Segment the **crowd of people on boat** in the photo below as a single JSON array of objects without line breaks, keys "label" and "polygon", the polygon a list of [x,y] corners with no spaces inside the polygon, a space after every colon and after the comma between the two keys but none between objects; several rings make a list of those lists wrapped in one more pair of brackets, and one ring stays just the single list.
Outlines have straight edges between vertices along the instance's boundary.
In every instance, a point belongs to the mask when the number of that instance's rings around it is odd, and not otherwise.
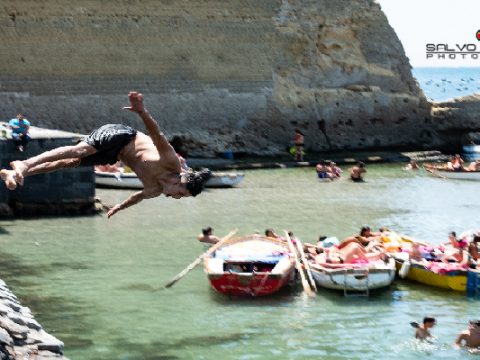
[{"label": "crowd of people on boat", "polygon": [[428,168],[456,172],[476,172],[480,171],[480,159],[475,160],[471,161],[469,165],[466,166],[464,160],[460,154],[455,154],[446,164],[438,166],[430,165],[432,164],[424,165]]}]

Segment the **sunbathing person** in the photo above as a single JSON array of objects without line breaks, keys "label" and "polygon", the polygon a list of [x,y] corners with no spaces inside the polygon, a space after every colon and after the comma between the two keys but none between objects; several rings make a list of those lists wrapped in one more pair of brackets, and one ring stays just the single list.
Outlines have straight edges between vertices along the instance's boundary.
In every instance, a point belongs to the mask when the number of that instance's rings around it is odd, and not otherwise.
[{"label": "sunbathing person", "polygon": [[370,227],[368,226],[363,226],[360,231],[358,235],[353,235],[344,239],[341,243],[340,246],[345,245],[351,242],[356,242],[364,246],[368,246],[371,242],[378,243],[379,238],[380,240],[381,233],[373,232],[372,232]]},{"label": "sunbathing person", "polygon": [[466,170],[468,171],[477,172],[475,171],[480,171],[480,160],[476,160],[471,162]]},{"label": "sunbathing person", "polygon": [[265,230],[265,236],[268,237],[278,239],[280,239],[280,236],[275,233],[273,229],[269,228]]},{"label": "sunbathing person", "polygon": [[453,156],[451,160],[451,161],[447,163],[447,169],[451,171],[465,171],[465,169],[463,165],[464,163],[464,161],[459,154],[455,154],[454,158]]},{"label": "sunbathing person", "polygon": [[128,126],[116,124],[105,125],[94,131],[82,141],[73,146],[67,146],[54,149],[23,161],[13,161],[11,165],[13,170],[1,169],[0,176],[9,190],[14,190],[18,185],[22,186],[25,177],[72,167],[113,164],[119,160],[132,169],[144,185],[144,189],[133,194],[124,201],[111,208],[107,214],[109,218],[119,211],[136,204],[145,199],[153,198],[162,195],[178,199],[188,196],[195,196],[201,192],[210,176],[210,170],[204,170],[197,172],[182,169],[178,156],[161,131],[157,123],[144,107],[142,94],[130,91],[129,96],[130,106],[123,108],[138,114],[143,121],[150,136],[144,134]]},{"label": "sunbathing person", "polygon": [[352,242],[342,248],[334,247],[327,249],[325,249],[324,254],[317,256],[316,261],[320,263],[326,263],[330,265],[347,264],[355,263],[360,261],[364,261],[385,260],[385,251],[373,252],[369,252],[359,244]]}]

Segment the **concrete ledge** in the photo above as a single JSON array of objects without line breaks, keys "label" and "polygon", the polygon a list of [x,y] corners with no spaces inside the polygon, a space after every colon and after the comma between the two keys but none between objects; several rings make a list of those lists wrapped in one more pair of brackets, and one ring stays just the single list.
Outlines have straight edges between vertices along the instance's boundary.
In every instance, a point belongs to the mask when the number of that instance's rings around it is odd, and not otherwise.
[{"label": "concrete ledge", "polygon": [[[95,201],[95,180],[93,167],[80,167],[47,174],[36,175],[26,178],[25,185],[10,192],[2,182],[0,185],[0,217],[22,216],[79,215],[92,214],[96,212]],[[80,134],[36,128],[32,132],[32,139],[29,143],[25,152],[17,151],[12,140],[0,137],[0,168],[9,168],[10,161],[17,160],[22,160],[61,146],[71,145],[77,142]]]}]

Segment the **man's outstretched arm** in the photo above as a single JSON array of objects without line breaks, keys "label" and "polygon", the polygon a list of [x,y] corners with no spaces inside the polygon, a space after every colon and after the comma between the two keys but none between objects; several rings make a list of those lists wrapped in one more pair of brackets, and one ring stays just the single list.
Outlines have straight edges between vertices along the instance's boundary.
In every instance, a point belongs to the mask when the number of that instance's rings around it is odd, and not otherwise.
[{"label": "man's outstretched arm", "polygon": [[108,218],[109,218],[119,211],[134,205],[146,198],[143,190],[135,193],[130,196],[124,201],[123,202],[112,207],[107,213]]},{"label": "man's outstretched arm", "polygon": [[123,107],[125,109],[135,112],[140,116],[143,121],[152,140],[159,153],[165,158],[170,156],[174,159],[176,159],[176,155],[175,151],[168,141],[163,133],[160,129],[157,122],[154,120],[145,108],[143,102],[143,94],[135,92],[130,92],[128,95],[130,103],[130,107]]}]

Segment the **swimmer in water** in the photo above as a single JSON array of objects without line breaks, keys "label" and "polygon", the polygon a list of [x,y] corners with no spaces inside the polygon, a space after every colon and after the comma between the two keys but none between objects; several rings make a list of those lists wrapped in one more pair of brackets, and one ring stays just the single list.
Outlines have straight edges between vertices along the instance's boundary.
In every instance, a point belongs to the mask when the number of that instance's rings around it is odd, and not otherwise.
[{"label": "swimmer in water", "polygon": [[411,325],[415,328],[416,328],[415,334],[415,338],[420,340],[423,341],[432,342],[428,340],[432,338],[432,336],[429,330],[430,329],[436,324],[436,319],[433,317],[424,317],[422,326],[416,322],[412,322]]}]

